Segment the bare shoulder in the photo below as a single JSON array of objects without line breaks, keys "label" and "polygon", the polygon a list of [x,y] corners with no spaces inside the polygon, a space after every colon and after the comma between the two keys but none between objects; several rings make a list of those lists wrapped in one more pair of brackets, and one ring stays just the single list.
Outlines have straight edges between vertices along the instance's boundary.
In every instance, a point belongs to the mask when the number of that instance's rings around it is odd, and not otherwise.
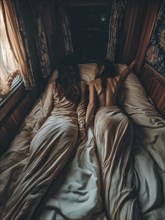
[{"label": "bare shoulder", "polygon": [[93,80],[94,85],[96,85],[97,86],[102,84],[102,82],[101,78],[100,78]]},{"label": "bare shoulder", "polygon": [[112,82],[113,79],[109,77],[107,77],[106,80],[108,82]]}]

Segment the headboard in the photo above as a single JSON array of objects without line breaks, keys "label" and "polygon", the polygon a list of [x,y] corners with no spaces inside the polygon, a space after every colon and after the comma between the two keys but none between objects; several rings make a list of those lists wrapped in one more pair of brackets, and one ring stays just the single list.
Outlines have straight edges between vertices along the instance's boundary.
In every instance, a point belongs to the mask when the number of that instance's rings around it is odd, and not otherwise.
[{"label": "headboard", "polygon": [[153,103],[156,107],[160,114],[165,118],[165,77],[161,75],[149,65],[146,63],[145,63],[139,76],[140,79],[148,95]]}]

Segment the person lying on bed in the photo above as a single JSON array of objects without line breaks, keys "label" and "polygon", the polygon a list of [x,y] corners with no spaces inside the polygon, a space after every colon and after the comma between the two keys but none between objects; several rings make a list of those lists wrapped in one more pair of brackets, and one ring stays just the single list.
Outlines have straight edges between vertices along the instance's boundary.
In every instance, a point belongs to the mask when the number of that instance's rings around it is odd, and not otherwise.
[{"label": "person lying on bed", "polygon": [[114,66],[111,62],[107,60],[103,60],[97,64],[95,75],[96,75],[95,80],[91,81],[89,84],[89,101],[87,109],[86,118],[86,126],[88,127],[89,124],[95,110],[96,106],[99,108],[99,107],[110,106],[115,106],[117,101],[117,95],[119,88],[132,69],[134,64],[134,60],[126,69],[124,69],[120,74],[116,75],[115,67]]},{"label": "person lying on bed", "polygon": [[16,183],[16,186],[7,203],[3,211],[2,216],[2,220],[18,220],[31,219],[32,216],[37,206],[49,187],[69,160],[75,148],[79,142],[78,134],[80,133],[80,138],[82,141],[86,141],[85,123],[85,112],[86,108],[85,99],[85,94],[86,84],[80,80],[79,70],[77,65],[67,65],[59,66],[58,73],[58,78],[49,82],[46,95],[44,106],[41,112],[41,117],[45,117],[44,115],[47,110],[51,108],[51,113],[43,124],[31,141],[29,152],[29,157],[27,163],[23,169]]},{"label": "person lying on bed", "polygon": [[134,194],[135,187],[133,184],[133,168],[130,155],[132,147],[133,132],[132,125],[129,119],[117,105],[117,96],[120,85],[121,85],[131,71],[134,65],[134,61],[125,69],[116,76],[114,66],[110,61],[105,61],[98,64],[96,70],[96,77],[89,85],[89,103],[87,108],[86,119],[87,128],[90,125],[93,114],[96,113],[94,117],[94,127],[93,132],[101,171],[102,195],[105,205],[108,218],[113,220],[120,219],[138,219],[138,212],[136,207],[136,198],[134,198],[135,192]]}]

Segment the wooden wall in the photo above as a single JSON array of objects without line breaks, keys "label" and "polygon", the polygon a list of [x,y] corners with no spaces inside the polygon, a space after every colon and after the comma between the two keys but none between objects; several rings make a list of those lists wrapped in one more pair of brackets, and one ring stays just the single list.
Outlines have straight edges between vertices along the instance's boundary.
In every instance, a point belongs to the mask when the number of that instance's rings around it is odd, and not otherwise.
[{"label": "wooden wall", "polygon": [[140,76],[139,76],[144,87],[147,93],[158,111],[165,119],[165,78],[162,76],[150,66],[149,65],[145,63],[145,64],[142,69],[141,72]]}]

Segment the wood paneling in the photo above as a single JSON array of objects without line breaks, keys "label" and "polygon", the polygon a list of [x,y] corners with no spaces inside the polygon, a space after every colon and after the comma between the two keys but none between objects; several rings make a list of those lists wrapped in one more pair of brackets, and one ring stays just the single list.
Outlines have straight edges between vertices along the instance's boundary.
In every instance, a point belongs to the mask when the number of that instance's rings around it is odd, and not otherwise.
[{"label": "wood paneling", "polygon": [[146,91],[155,106],[160,114],[165,118],[165,78],[162,76],[150,66],[147,64],[145,64],[143,68],[139,77],[140,77],[142,84],[143,84]]}]

